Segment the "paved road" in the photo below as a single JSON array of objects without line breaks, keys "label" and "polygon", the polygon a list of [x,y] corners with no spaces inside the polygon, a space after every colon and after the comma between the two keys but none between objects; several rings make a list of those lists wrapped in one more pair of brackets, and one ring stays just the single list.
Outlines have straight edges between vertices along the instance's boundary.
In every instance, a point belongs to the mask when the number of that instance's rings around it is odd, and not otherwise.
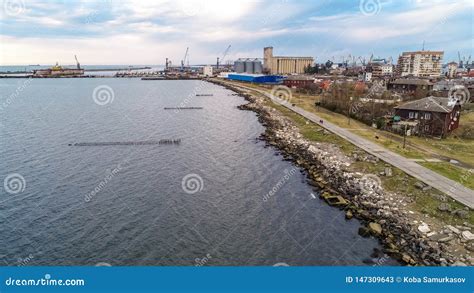
[{"label": "paved road", "polygon": [[[474,191],[456,182],[418,164],[409,159],[391,151],[377,144],[367,140],[347,130],[327,121],[320,123],[322,118],[297,106],[293,106],[285,100],[279,99],[264,91],[249,87],[231,84],[244,89],[258,92],[266,96],[281,105],[295,112],[335,134],[343,138],[362,149],[388,163],[402,170],[406,173],[414,177],[428,185],[441,191],[456,200],[471,208],[474,208]],[[470,180],[471,175],[465,179]]]}]

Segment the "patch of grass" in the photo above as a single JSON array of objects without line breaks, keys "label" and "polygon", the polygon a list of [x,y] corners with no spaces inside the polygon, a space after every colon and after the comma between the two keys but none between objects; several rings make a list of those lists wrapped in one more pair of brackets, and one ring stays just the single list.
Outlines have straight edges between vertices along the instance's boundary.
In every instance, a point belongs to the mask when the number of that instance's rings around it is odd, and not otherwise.
[{"label": "patch of grass", "polygon": [[446,162],[422,162],[420,164],[448,178],[460,183],[469,188],[474,189],[474,174],[463,168],[458,167],[450,163]]}]

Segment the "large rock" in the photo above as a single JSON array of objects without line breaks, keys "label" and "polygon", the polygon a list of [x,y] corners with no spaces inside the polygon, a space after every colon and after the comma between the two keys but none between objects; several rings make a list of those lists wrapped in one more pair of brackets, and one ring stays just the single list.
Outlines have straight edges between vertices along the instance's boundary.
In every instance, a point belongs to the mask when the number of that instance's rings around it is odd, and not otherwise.
[{"label": "large rock", "polygon": [[370,222],[372,223],[369,223],[368,227],[372,233],[376,235],[380,235],[382,233],[382,229],[381,225],[375,222]]},{"label": "large rock", "polygon": [[466,230],[466,231],[461,232],[462,237],[467,240],[470,241],[474,240],[474,234],[469,231]]},{"label": "large rock", "polygon": [[459,218],[466,219],[469,217],[469,212],[467,210],[459,209],[454,212]]},{"label": "large rock", "polygon": [[453,226],[449,225],[447,225],[446,228],[452,232],[456,234],[460,234],[461,232],[460,230]]},{"label": "large rock", "polygon": [[443,211],[450,211],[451,209],[451,207],[449,203],[440,203],[438,206],[438,210]]},{"label": "large rock", "polygon": [[414,186],[419,189],[423,189],[426,185],[422,182],[419,181],[415,183]]},{"label": "large rock", "polygon": [[422,224],[418,226],[418,230],[423,233],[425,234],[430,232],[431,230],[427,224],[426,223],[422,223]]}]

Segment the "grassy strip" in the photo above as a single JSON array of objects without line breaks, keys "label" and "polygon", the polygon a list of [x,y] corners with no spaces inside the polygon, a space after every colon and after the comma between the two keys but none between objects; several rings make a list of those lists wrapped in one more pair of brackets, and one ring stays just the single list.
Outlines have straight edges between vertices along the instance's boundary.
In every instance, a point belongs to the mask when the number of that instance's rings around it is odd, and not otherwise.
[{"label": "grassy strip", "polygon": [[447,162],[421,162],[420,164],[448,178],[460,183],[469,188],[474,189],[474,171],[470,172],[467,170],[459,167]]}]

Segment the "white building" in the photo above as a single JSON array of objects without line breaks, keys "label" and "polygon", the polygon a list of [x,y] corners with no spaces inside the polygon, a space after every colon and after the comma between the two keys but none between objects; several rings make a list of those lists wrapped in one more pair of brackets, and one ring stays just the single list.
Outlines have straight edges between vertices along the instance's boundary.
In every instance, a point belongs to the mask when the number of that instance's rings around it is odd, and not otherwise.
[{"label": "white building", "polygon": [[212,66],[208,65],[207,65],[203,67],[203,75],[205,76],[209,76],[207,77],[213,76],[213,70]]},{"label": "white building", "polygon": [[403,52],[399,57],[397,67],[398,74],[401,76],[428,77],[440,77],[442,73],[442,61],[444,53],[443,51],[417,51],[413,52]]}]

